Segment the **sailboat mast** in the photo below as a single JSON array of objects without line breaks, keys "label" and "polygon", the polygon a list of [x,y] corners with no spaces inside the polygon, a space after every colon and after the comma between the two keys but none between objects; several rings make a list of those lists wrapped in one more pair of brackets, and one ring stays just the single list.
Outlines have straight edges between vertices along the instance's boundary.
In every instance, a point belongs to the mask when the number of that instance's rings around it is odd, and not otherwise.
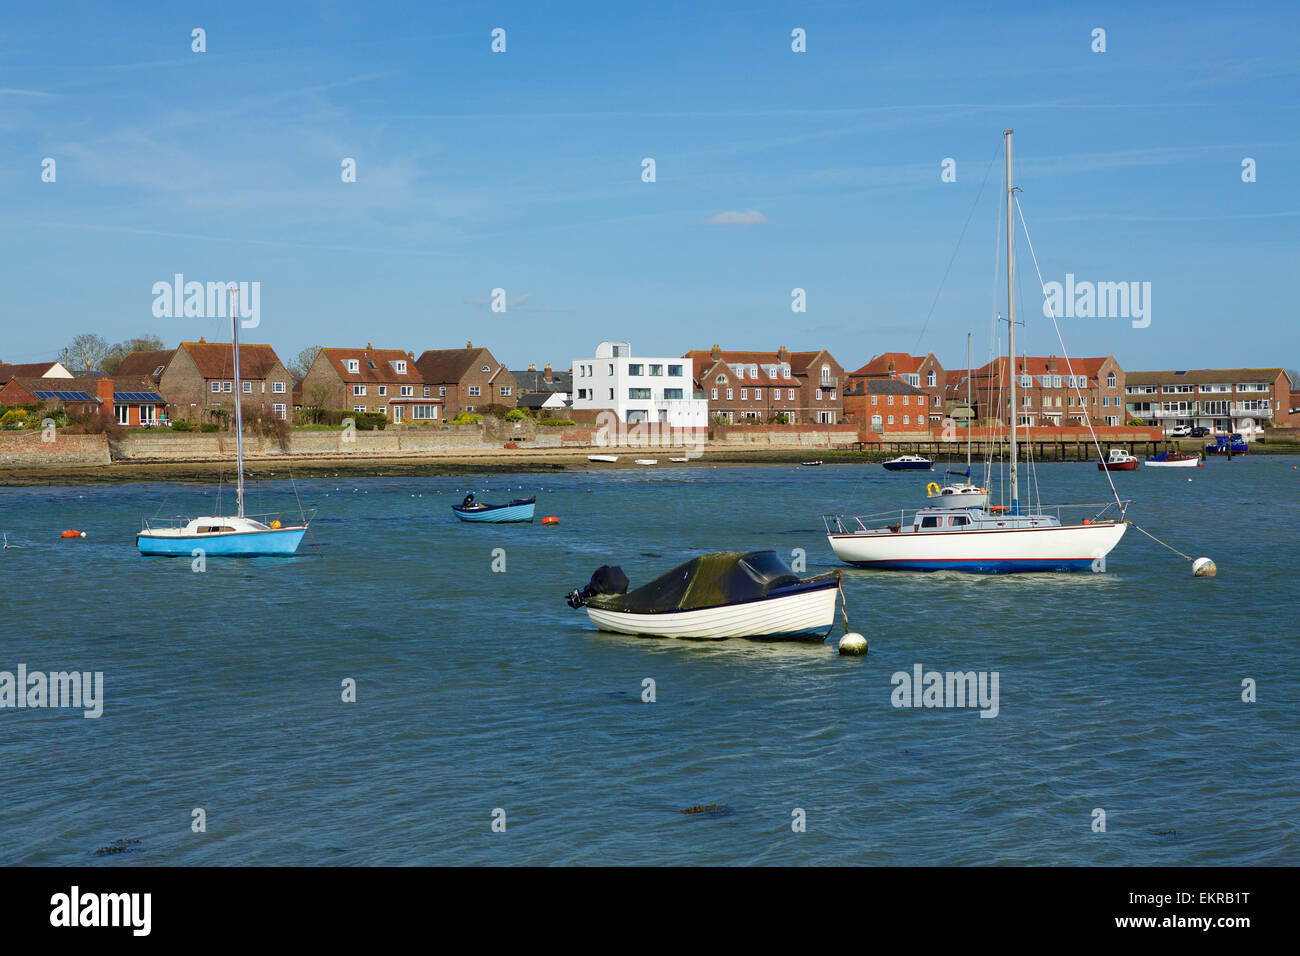
[{"label": "sailboat mast", "polygon": [[244,455],[242,433],[242,389],[240,375],[238,329],[239,323],[238,304],[238,290],[230,290],[230,306],[232,329],[234,395],[237,449],[237,513],[240,518],[245,517],[244,488]]},{"label": "sailboat mast", "polygon": [[973,414],[971,373],[972,356],[971,347],[972,337],[970,332],[968,332],[967,393],[968,414],[967,419],[967,477],[970,481],[970,475],[972,451],[972,437],[971,432],[973,425],[974,418]]},{"label": "sailboat mast", "polygon": [[1012,182],[1012,140],[1013,130],[1004,130],[1005,154],[1006,210],[1008,300],[1008,364],[1010,383],[1010,411],[1009,416],[1010,434],[1009,457],[1010,499],[1010,514],[1019,514],[1018,493],[1017,446],[1017,424],[1018,418],[1015,358],[1016,353],[1015,340],[1014,247],[1013,208],[1014,188]]}]

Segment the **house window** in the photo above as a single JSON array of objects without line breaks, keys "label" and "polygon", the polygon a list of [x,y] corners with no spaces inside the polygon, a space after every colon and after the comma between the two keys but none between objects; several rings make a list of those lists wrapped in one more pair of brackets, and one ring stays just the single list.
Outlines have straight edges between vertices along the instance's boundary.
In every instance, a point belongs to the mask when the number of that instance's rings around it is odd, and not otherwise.
[{"label": "house window", "polygon": [[387,396],[387,385],[378,385],[378,392],[379,396]]},{"label": "house window", "polygon": [[424,405],[413,405],[411,408],[411,416],[412,420],[423,421],[437,420],[438,405]]},{"label": "house window", "polygon": [[353,405],[353,412],[364,412],[367,410],[365,405]]},{"label": "house window", "polygon": [[740,393],[740,397],[742,401],[748,400],[748,388],[741,388]]},{"label": "house window", "polygon": [[894,400],[895,396],[891,394],[891,395],[887,396],[887,405],[894,405]]},{"label": "house window", "polygon": [[400,388],[400,393],[401,397],[413,397],[414,390],[413,386],[403,385]]},{"label": "house window", "polygon": [[932,369],[927,372],[927,387],[934,387],[936,383],[936,371]]},{"label": "house window", "polygon": [[726,390],[726,397],[728,401],[732,400],[734,396],[734,391],[731,387]]},{"label": "house window", "polygon": [[500,386],[500,395],[503,397],[507,397],[511,396],[512,392],[512,386]]},{"label": "house window", "polygon": [[763,391],[760,387],[754,390],[754,394],[755,400],[761,402],[763,399]]},{"label": "house window", "polygon": [[683,366],[679,365],[668,365],[668,375],[671,377],[681,377],[683,373]]},{"label": "house window", "polygon": [[222,389],[223,393],[231,393],[233,390],[233,382],[227,381],[222,383]]},{"label": "house window", "polygon": [[287,416],[287,409],[286,405],[277,403],[272,406],[274,414],[281,420],[286,420]]},{"label": "house window", "polygon": [[910,424],[910,415],[902,415],[902,423],[905,425]]},{"label": "house window", "polygon": [[430,397],[431,393],[431,387],[426,385],[427,386],[423,386],[423,393],[422,397]]},{"label": "house window", "polygon": [[629,400],[649,400],[651,397],[651,390],[648,388],[628,388],[628,396]]},{"label": "house window", "polygon": [[871,395],[871,405],[878,405],[878,400],[879,396],[875,395]]},{"label": "house window", "polygon": [[243,381],[241,384],[243,393],[250,394],[252,393],[252,381]]},{"label": "house window", "polygon": [[279,381],[273,382],[273,393],[278,394],[284,394],[286,391],[286,383]]},{"label": "house window", "polygon": [[129,406],[120,404],[116,404],[114,410],[116,424],[125,426],[129,423]]},{"label": "house window", "polygon": [[817,388],[815,392],[815,400],[820,401],[823,399],[823,392],[821,388]]},{"label": "house window", "polygon": [[681,400],[683,397],[683,390],[679,388],[665,388],[663,394],[664,400]]},{"label": "house window", "polygon": [[439,397],[445,397],[447,393],[446,386],[439,386]]},{"label": "house window", "polygon": [[484,364],[481,368],[481,373],[490,373],[490,366]]},{"label": "house window", "polygon": [[791,389],[787,390],[788,396],[788,401],[795,401],[795,390]]},{"label": "house window", "polygon": [[1109,372],[1107,378],[1107,387],[1113,388],[1116,387],[1116,383],[1117,381],[1115,372]]},{"label": "house window", "polygon": [[719,396],[719,390],[716,388],[711,388],[711,399],[716,401]]},{"label": "house window", "polygon": [[354,384],[352,387],[352,394],[355,396],[362,396],[366,395],[366,385]]},{"label": "house window", "polygon": [[649,376],[663,376],[663,365],[657,364],[651,364],[649,367]]},{"label": "house window", "polygon": [[211,392],[215,393],[219,393],[221,390],[221,383],[217,381],[211,381]]},{"label": "house window", "polygon": [[627,368],[629,376],[640,376],[644,374],[643,370],[644,366],[638,363],[639,364],[629,364]]},{"label": "house window", "polygon": [[893,415],[889,415],[887,418],[887,424],[892,426],[895,422],[895,419]]},{"label": "house window", "polygon": [[393,363],[396,374],[401,374],[403,375],[407,373],[407,365],[406,361],[396,361]]},{"label": "house window", "polygon": [[479,397],[481,394],[481,390],[480,386],[474,385],[468,387],[468,393],[470,397]]},{"label": "house window", "polygon": [[355,373],[359,371],[359,359],[348,359],[346,362],[346,369],[348,372]]},{"label": "house window", "polygon": [[158,366],[153,373],[153,377],[157,377],[161,376],[166,366]]}]

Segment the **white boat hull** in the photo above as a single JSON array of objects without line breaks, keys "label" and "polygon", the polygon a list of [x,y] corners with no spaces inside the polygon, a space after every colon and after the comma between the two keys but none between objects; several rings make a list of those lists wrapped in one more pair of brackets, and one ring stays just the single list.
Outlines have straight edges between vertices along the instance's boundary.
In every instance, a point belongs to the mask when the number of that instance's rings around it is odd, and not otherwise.
[{"label": "white boat hull", "polygon": [[1198,457],[1181,460],[1167,461],[1144,460],[1145,467],[1174,467],[1193,468],[1201,466],[1202,460]]},{"label": "white boat hull", "polygon": [[831,586],[813,591],[716,608],[649,614],[629,613],[586,607],[590,619],[600,630],[623,634],[708,639],[744,637],[824,638],[833,625],[838,588]]},{"label": "white boat hull", "polygon": [[838,558],[856,566],[897,570],[952,570],[992,573],[1102,570],[1104,557],[1119,543],[1128,526],[1122,522],[1095,522],[1086,525],[980,530],[911,531],[828,535],[828,541]]}]

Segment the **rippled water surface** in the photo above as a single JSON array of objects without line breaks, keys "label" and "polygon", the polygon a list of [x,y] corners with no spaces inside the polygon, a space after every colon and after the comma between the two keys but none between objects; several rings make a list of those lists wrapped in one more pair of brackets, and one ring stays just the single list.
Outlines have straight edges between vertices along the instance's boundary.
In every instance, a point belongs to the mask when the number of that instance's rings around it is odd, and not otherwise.
[{"label": "rippled water surface", "polygon": [[[0,526],[14,547],[0,554],[0,670],[99,670],[105,674],[105,714],[93,721],[74,711],[0,709],[5,798],[0,803],[0,863],[345,864],[491,863],[1300,864],[1296,584],[1300,478],[1290,458],[1253,455],[1196,469],[1115,474],[1136,522],[1183,551],[1216,559],[1219,577],[1193,580],[1187,563],[1130,529],[1103,574],[984,576],[845,571],[849,619],[872,643],[867,658],[842,658],[827,644],[677,641],[601,635],[562,598],[602,563],[620,563],[636,585],[705,549],[806,549],[809,574],[836,566],[818,518],[824,510],[877,511],[915,504],[931,476],[891,475],[876,466],[714,467],[532,476],[329,479],[298,483],[319,545],[292,559],[212,560],[197,574],[186,559],[140,558],[133,544],[141,517],[210,508],[215,487],[160,484],[0,489]],[[913,669],[998,671],[1001,712],[992,720],[958,709],[894,709],[890,675]],[[538,516],[556,514],[560,525],[460,525],[448,509],[470,489],[489,501],[538,492]],[[1040,466],[1045,500],[1103,501],[1106,480],[1088,464]],[[287,483],[264,483],[249,510],[295,506]],[[93,851],[115,839],[140,839],[132,853],[98,858]],[[357,703],[340,701],[342,679],[357,681]],[[1243,679],[1257,681],[1258,703],[1242,703]],[[205,808],[207,833],[191,832],[193,808]],[[807,832],[791,832],[793,809],[807,812]],[[492,832],[493,808],[506,810],[507,832]],[[1106,810],[1106,833],[1092,832],[1094,808]],[[494,548],[504,548],[506,573],[491,572]],[[641,701],[645,677],[655,679],[657,701]],[[85,530],[86,539],[61,540],[63,528]]]}]

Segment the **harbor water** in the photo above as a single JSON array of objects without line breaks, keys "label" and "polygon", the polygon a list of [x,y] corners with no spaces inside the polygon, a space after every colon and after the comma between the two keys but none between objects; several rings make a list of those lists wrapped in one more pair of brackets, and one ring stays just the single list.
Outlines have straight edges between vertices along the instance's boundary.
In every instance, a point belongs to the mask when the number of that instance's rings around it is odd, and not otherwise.
[{"label": "harbor water", "polygon": [[[931,474],[888,474],[877,465],[689,466],[528,475],[316,479],[297,483],[304,505],[318,513],[295,559],[141,558],[134,545],[141,518],[213,509],[216,486],[155,483],[0,489],[2,607],[0,670],[103,672],[102,716],[88,720],[78,708],[0,709],[5,799],[0,804],[0,864],[896,864],[1297,865],[1300,861],[1300,746],[1295,574],[1300,560],[1300,475],[1286,456],[1249,455],[1203,467],[1113,474],[1133,521],[1191,557],[1211,556],[1219,576],[1193,579],[1189,563],[1130,528],[1101,574],[967,575],[844,570],[849,623],[871,642],[866,657],[837,656],[840,618],[826,643],[667,640],[599,634],[563,597],[602,564],[621,564],[635,586],[705,550],[772,548],[814,573],[836,567],[819,515],[878,512],[920,504]],[[894,674],[925,670],[998,674],[996,717],[972,707],[897,707]],[[1089,463],[1041,464],[1037,478],[1045,502],[1107,500],[1106,478]],[[489,503],[537,493],[537,524],[464,525],[449,510],[470,490]],[[249,510],[297,508],[287,481],[252,488]],[[124,853],[95,854],[120,839]]]}]

